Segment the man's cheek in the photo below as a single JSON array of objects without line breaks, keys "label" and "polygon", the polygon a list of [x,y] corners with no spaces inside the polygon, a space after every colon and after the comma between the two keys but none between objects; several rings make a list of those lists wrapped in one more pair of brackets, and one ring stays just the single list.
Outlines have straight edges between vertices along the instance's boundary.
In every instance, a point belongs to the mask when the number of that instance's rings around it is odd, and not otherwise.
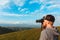
[{"label": "man's cheek", "polygon": [[45,23],[43,23],[43,26],[45,26]]}]

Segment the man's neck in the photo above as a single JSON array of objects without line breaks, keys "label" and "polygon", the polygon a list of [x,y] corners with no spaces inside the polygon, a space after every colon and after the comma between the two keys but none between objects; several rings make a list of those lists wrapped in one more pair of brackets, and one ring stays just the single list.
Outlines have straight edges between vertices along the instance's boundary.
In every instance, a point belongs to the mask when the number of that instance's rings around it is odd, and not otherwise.
[{"label": "man's neck", "polygon": [[51,25],[47,25],[47,28],[53,28],[53,26]]}]

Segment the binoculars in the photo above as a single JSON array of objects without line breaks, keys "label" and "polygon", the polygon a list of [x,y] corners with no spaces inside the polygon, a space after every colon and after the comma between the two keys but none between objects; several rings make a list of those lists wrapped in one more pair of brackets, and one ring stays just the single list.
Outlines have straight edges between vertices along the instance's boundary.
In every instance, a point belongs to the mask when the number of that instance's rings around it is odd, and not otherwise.
[{"label": "binoculars", "polygon": [[44,18],[46,17],[41,18],[43,19],[36,20],[36,23],[43,23],[44,22]]}]

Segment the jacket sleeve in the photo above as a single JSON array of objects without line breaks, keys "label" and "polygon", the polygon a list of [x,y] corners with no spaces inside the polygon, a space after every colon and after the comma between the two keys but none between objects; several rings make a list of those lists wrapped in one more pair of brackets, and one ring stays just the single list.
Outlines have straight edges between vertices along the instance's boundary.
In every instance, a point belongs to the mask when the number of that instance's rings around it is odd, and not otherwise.
[{"label": "jacket sleeve", "polygon": [[60,33],[56,27],[53,29],[53,35],[59,36],[60,34]]},{"label": "jacket sleeve", "polygon": [[58,32],[54,31],[53,30],[53,34],[59,36],[60,34]]},{"label": "jacket sleeve", "polygon": [[47,35],[45,31],[42,31],[40,37],[40,39],[38,40],[47,40]]}]

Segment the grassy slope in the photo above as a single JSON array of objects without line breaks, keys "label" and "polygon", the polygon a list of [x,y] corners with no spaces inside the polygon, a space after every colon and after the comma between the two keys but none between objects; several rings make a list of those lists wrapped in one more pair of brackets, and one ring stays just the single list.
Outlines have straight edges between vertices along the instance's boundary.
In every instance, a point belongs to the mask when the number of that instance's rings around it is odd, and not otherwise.
[{"label": "grassy slope", "polygon": [[[41,30],[39,29],[41,28],[37,28],[35,29],[27,30],[19,32],[18,30],[18,32],[8,33],[9,34],[0,35],[0,40],[39,40]],[[60,27],[57,28],[60,30]],[[59,38],[60,38],[60,37],[59,36]]]}]

